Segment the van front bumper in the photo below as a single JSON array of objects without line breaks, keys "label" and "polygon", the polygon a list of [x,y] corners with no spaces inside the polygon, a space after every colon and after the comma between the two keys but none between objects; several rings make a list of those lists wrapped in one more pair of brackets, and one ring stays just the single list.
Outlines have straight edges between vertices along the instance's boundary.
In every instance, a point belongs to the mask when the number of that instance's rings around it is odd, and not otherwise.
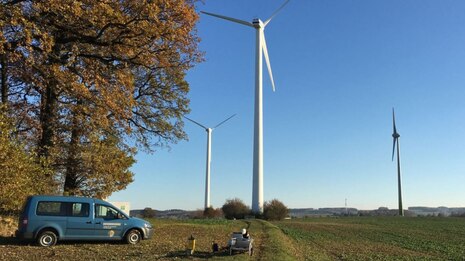
[{"label": "van front bumper", "polygon": [[150,227],[148,228],[144,228],[144,239],[148,239],[152,238],[152,237],[154,233],[154,229]]}]

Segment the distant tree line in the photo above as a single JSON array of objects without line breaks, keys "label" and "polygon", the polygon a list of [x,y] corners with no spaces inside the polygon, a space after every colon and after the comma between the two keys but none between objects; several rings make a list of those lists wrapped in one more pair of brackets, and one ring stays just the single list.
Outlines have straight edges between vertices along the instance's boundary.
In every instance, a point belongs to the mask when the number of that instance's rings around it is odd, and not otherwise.
[{"label": "distant tree line", "polygon": [[101,198],[109,196],[112,192],[124,189],[133,179],[134,174],[129,170],[135,161],[136,147],[153,153],[156,147],[167,146],[187,137],[183,129],[182,115],[189,111],[187,94],[189,87],[185,79],[186,71],[202,60],[195,28],[198,18],[194,6],[195,0],[163,0],[155,1],[109,0],[104,2],[89,0],[53,0],[43,1],[21,0],[0,0],[0,211],[18,210],[25,195],[51,193],[92,196]]},{"label": "distant tree line", "polygon": [[156,217],[156,210],[154,210],[151,208],[149,207],[147,207],[143,209],[141,214],[143,218],[152,218]]},{"label": "distant tree line", "polygon": [[228,199],[222,207],[221,209],[225,218],[228,219],[243,219],[249,216],[254,216],[258,218],[262,218],[268,220],[281,220],[288,216],[289,212],[288,208],[280,201],[276,199],[269,201],[265,202],[263,212],[261,215],[256,215],[258,214],[252,212],[249,206],[248,206],[241,200],[237,198],[232,199]]},{"label": "distant tree line", "polygon": [[[252,212],[249,206],[247,206],[240,198],[234,198],[232,199],[227,199],[221,208],[217,208],[209,207],[202,210],[191,211],[175,210],[157,211],[149,207],[147,207],[134,213],[134,215],[140,216],[144,218],[152,218],[156,217],[169,218],[175,218],[214,219],[222,218],[231,219],[260,218],[268,220],[281,220],[289,216],[289,209],[280,201],[276,199],[265,202],[264,206],[264,210],[262,214],[257,214]],[[169,211],[169,214],[165,213]]]}]

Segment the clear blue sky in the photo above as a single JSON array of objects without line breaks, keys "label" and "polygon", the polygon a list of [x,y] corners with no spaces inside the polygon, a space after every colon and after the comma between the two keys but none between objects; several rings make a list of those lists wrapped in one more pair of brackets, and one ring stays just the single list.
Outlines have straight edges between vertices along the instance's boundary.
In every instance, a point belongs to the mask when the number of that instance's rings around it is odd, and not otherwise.
[{"label": "clear blue sky", "polygon": [[[465,206],[465,1],[455,0],[328,1],[293,0],[274,18],[265,31],[277,91],[273,94],[268,76],[264,68],[264,200],[279,199],[292,208],[343,207],[347,197],[348,206],[362,209],[373,209],[382,206],[397,209],[397,186],[396,163],[391,161],[392,139],[392,124],[391,111],[394,106],[401,147],[404,206]],[[202,39],[200,47],[206,54],[206,61],[189,71],[191,110],[190,117],[208,126],[213,126],[236,112],[237,116],[213,132],[211,186],[211,202],[214,207],[221,207],[226,199],[238,197],[251,206],[252,192],[253,116],[255,31],[251,28],[201,14],[197,32]],[[184,128],[190,138],[150,155],[140,152],[134,165],[135,181],[123,191],[115,193],[109,198],[113,201],[130,201],[132,209],[147,207],[158,209],[202,209],[204,204],[206,132],[187,120]],[[285,1],[279,0],[207,0],[197,9],[250,21],[254,18],[266,19]]]}]

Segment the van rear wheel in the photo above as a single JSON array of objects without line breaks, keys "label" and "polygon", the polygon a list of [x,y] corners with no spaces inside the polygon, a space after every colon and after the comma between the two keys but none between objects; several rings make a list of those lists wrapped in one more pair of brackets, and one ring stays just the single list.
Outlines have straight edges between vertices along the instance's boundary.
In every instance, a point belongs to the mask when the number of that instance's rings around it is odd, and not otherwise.
[{"label": "van rear wheel", "polygon": [[46,231],[42,231],[37,238],[37,242],[40,246],[45,247],[49,247],[54,246],[57,242],[58,237],[57,236],[54,232],[49,230],[44,230]]},{"label": "van rear wheel", "polygon": [[141,239],[141,232],[136,229],[131,229],[126,235],[125,239],[126,243],[130,244],[134,244],[132,245],[139,243]]}]

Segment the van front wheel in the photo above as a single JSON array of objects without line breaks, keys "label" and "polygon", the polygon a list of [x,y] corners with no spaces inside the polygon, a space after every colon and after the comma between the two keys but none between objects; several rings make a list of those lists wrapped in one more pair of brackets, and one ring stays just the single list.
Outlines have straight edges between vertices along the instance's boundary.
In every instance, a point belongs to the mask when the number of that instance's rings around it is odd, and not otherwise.
[{"label": "van front wheel", "polygon": [[131,229],[126,235],[125,239],[126,243],[130,244],[134,244],[132,245],[139,243],[141,239],[141,233],[136,229]]},{"label": "van front wheel", "polygon": [[37,242],[40,246],[45,247],[50,247],[55,245],[57,241],[57,236],[53,231],[47,230],[40,233],[37,239]]}]

